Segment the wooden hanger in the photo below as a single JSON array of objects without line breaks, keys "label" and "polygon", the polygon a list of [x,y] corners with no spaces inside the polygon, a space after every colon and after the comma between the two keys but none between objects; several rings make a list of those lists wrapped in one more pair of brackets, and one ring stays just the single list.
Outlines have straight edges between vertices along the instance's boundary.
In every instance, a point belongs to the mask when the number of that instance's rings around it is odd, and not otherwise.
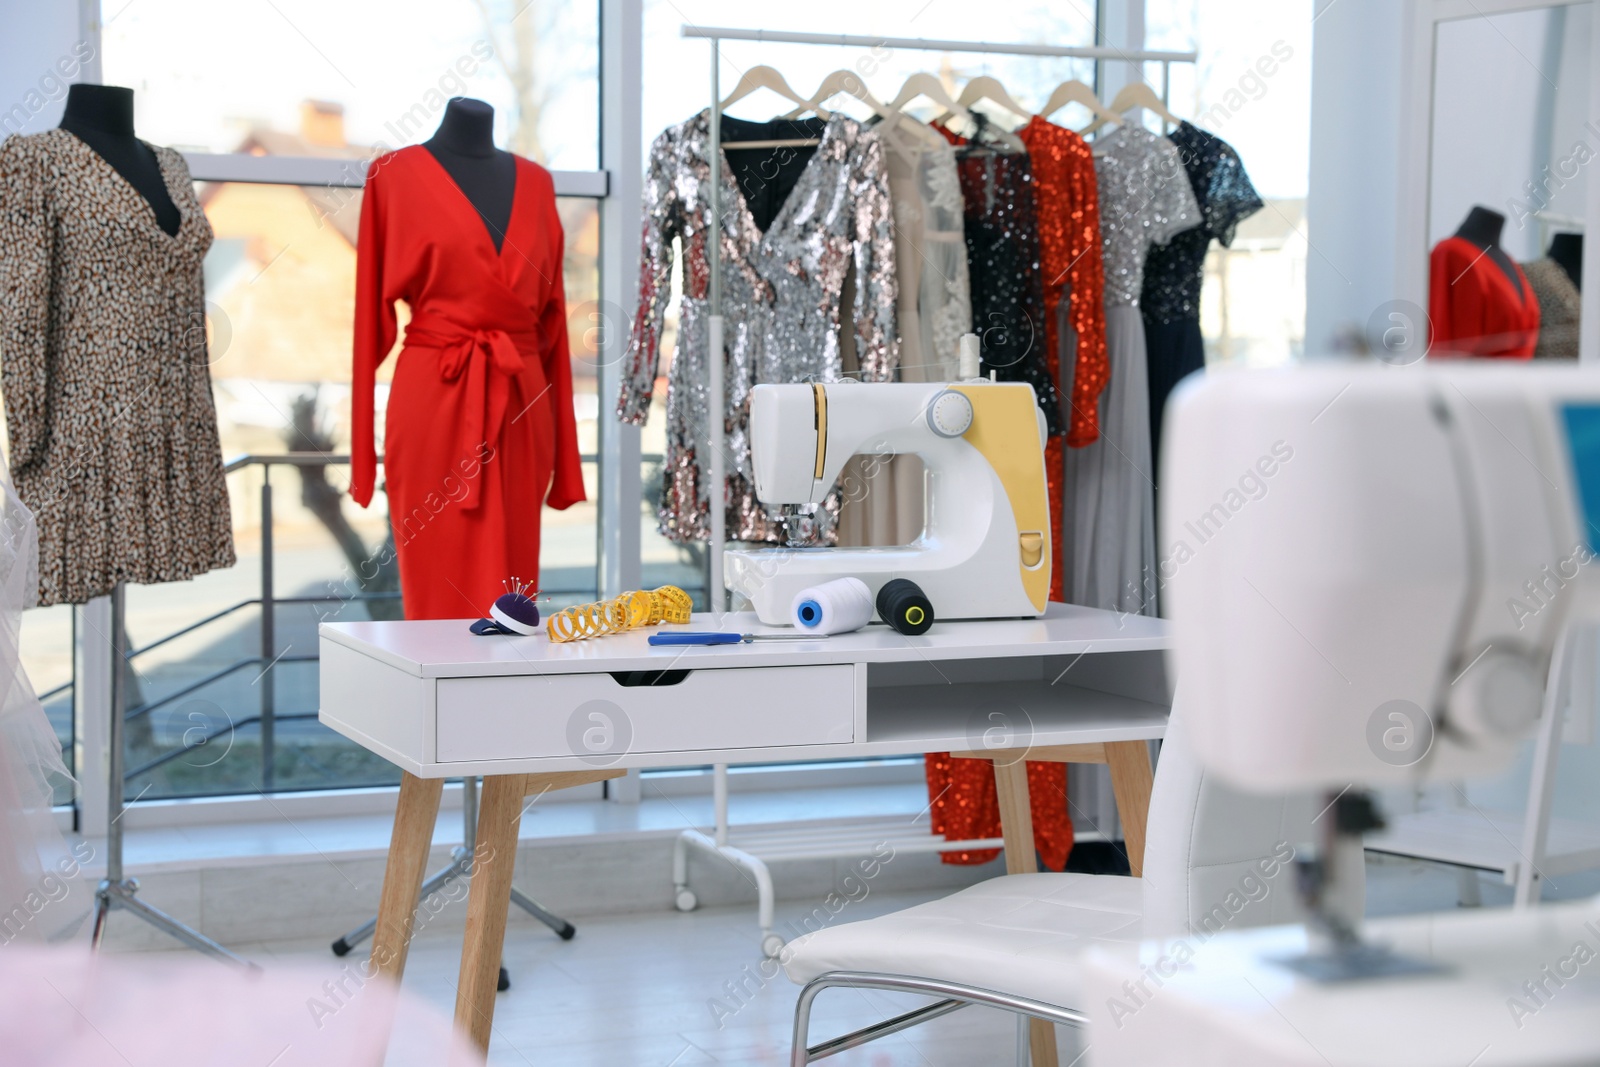
[{"label": "wooden hanger", "polygon": [[882,115],[887,114],[885,106],[870,94],[858,73],[847,69],[839,69],[826,76],[820,84],[816,92],[801,106],[783,117],[787,119],[795,119],[808,110],[815,110],[824,102],[840,93],[847,93],[867,104],[872,110]]},{"label": "wooden hanger", "polygon": [[[1150,111],[1165,122],[1174,127],[1181,125],[1181,121],[1168,110],[1150,86],[1141,82],[1134,82],[1125,86],[1118,92],[1109,106],[1110,111],[1121,115],[1140,107]],[[1080,133],[1086,136],[1105,125],[1105,119],[1099,118]]]},{"label": "wooden hanger", "polygon": [[940,80],[934,75],[924,72],[909,75],[898,94],[887,106],[891,111],[900,111],[913,100],[919,97],[925,97],[937,106],[944,108],[946,115],[958,115],[965,119],[971,119],[971,113],[964,107],[949,96]]},{"label": "wooden hanger", "polygon": [[[813,110],[822,119],[832,118],[830,113],[800,96],[787,82],[781,73],[771,66],[759,65],[747,70],[729,95],[720,103],[719,108],[724,111],[735,103],[763,88],[770,90],[800,106],[795,115]],[[723,142],[723,150],[815,146],[820,140],[815,138],[795,138],[788,139]]]},{"label": "wooden hanger", "polygon": [[842,69],[829,74],[819,86],[817,91],[804,106],[784,116],[785,119],[794,119],[808,110],[813,110],[832,97],[842,93],[848,93],[864,103],[887,123],[903,126],[930,143],[944,143],[942,136],[928,126],[884,104],[873,97],[858,74],[852,70]]},{"label": "wooden hanger", "polygon": [[998,79],[988,75],[980,75],[968,81],[956,102],[967,108],[981,100],[988,100],[1025,119],[1032,118],[1033,112],[1016,102],[1010,95]]},{"label": "wooden hanger", "polygon": [[[981,75],[968,80],[957,100],[957,104],[966,109],[971,118],[970,107],[981,100],[988,100],[1011,112],[1024,120],[1031,119],[1033,113],[1014,100],[996,77]],[[989,122],[988,127],[992,134],[1014,151],[1026,151],[1026,146],[1018,136],[997,123]],[[934,121],[946,125],[954,113],[948,111]],[[975,143],[972,149],[981,149]]]},{"label": "wooden hanger", "polygon": [[1096,115],[1102,122],[1119,123],[1123,120],[1117,113],[1105,107],[1099,100],[1093,89],[1082,81],[1070,80],[1058,85],[1039,112],[1040,118],[1048,118],[1067,105],[1073,103],[1081,104]]}]

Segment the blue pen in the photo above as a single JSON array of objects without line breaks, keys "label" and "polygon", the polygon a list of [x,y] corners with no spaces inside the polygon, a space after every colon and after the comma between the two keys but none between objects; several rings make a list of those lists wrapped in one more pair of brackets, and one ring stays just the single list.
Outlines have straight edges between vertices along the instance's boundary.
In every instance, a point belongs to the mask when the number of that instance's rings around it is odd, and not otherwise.
[{"label": "blue pen", "polygon": [[687,631],[667,631],[651,634],[647,640],[650,645],[667,646],[719,645],[745,643],[761,640],[819,640],[827,635],[803,634],[760,634],[729,632]]}]

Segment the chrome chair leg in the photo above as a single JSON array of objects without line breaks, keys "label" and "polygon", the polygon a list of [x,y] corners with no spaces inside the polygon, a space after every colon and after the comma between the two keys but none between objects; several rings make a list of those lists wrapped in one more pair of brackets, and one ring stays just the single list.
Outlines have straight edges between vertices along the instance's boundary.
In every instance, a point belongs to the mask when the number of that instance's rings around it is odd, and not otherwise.
[{"label": "chrome chair leg", "polygon": [[[886,1036],[906,1030],[973,1004],[997,1008],[1015,1013],[1024,1018],[1039,1018],[1055,1023],[1077,1027],[1087,1025],[1088,1017],[1084,1013],[1005,993],[933,979],[906,976],[840,971],[820,975],[804,986],[797,1002],[791,1053],[791,1067],[802,1067]],[[813,1046],[807,1047],[809,1024],[813,1002],[823,989],[833,987],[864,988],[942,997],[933,1003]]]}]

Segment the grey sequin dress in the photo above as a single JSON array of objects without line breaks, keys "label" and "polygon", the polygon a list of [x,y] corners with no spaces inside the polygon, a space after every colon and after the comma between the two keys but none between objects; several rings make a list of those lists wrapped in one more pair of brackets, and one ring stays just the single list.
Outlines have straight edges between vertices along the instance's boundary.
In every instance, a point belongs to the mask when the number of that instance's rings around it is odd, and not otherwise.
[{"label": "grey sequin dress", "polygon": [[[763,231],[724,156],[720,170],[725,386],[724,424],[727,453],[727,535],[730,540],[760,542],[833,541],[839,505],[837,489],[817,512],[815,523],[798,539],[778,510],[765,507],[754,498],[748,430],[749,391],[754,384],[838,380],[841,374],[840,324],[846,276],[854,269],[853,340],[862,380],[891,381],[899,361],[895,314],[898,293],[891,202],[881,143],[875,133],[838,112],[824,123],[812,119],[821,141]],[[668,377],[666,465],[659,516],[661,534],[680,543],[709,537],[707,368],[708,332],[709,111],[660,133],[651,148],[646,176],[639,301],[617,406],[619,419],[638,425],[646,420],[659,361],[663,322],[671,294],[673,240],[681,239],[685,260],[677,347]],[[741,166],[750,166],[749,152],[741,152]]]},{"label": "grey sequin dress", "polygon": [[1125,125],[1094,143],[1103,249],[1109,382],[1101,400],[1100,437],[1089,446],[1065,450],[1065,597],[1068,603],[1155,616],[1158,575],[1155,545],[1154,478],[1149,419],[1145,332],[1139,306],[1146,257],[1151,248],[1200,223],[1201,216],[1177,147],[1168,140],[1139,127]]}]

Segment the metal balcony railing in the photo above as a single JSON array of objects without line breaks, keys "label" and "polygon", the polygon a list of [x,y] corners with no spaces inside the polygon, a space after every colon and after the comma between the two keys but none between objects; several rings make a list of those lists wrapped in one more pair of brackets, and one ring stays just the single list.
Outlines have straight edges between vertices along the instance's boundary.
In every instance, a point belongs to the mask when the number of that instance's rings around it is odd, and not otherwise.
[{"label": "metal balcony railing", "polygon": [[129,661],[252,606],[260,606],[258,654],[239,659],[157,699],[126,709],[127,720],[146,716],[242,670],[253,667],[259,668],[257,710],[252,714],[229,721],[228,726],[190,738],[187,734],[183,745],[125,771],[125,780],[151,771],[243,726],[258,725],[261,745],[261,790],[270,791],[274,786],[275,727],[279,722],[316,719],[316,711],[283,714],[276,710],[275,668],[282,663],[316,662],[316,654],[294,655],[276,652],[276,613],[279,606],[353,601],[399,600],[400,593],[358,593],[348,597],[330,595],[279,597],[274,588],[274,492],[270,470],[275,466],[303,468],[349,464],[348,455],[324,453],[284,453],[280,454],[243,454],[224,464],[225,476],[250,467],[262,467],[260,498],[260,554],[259,595],[239,601],[126,654]]}]

